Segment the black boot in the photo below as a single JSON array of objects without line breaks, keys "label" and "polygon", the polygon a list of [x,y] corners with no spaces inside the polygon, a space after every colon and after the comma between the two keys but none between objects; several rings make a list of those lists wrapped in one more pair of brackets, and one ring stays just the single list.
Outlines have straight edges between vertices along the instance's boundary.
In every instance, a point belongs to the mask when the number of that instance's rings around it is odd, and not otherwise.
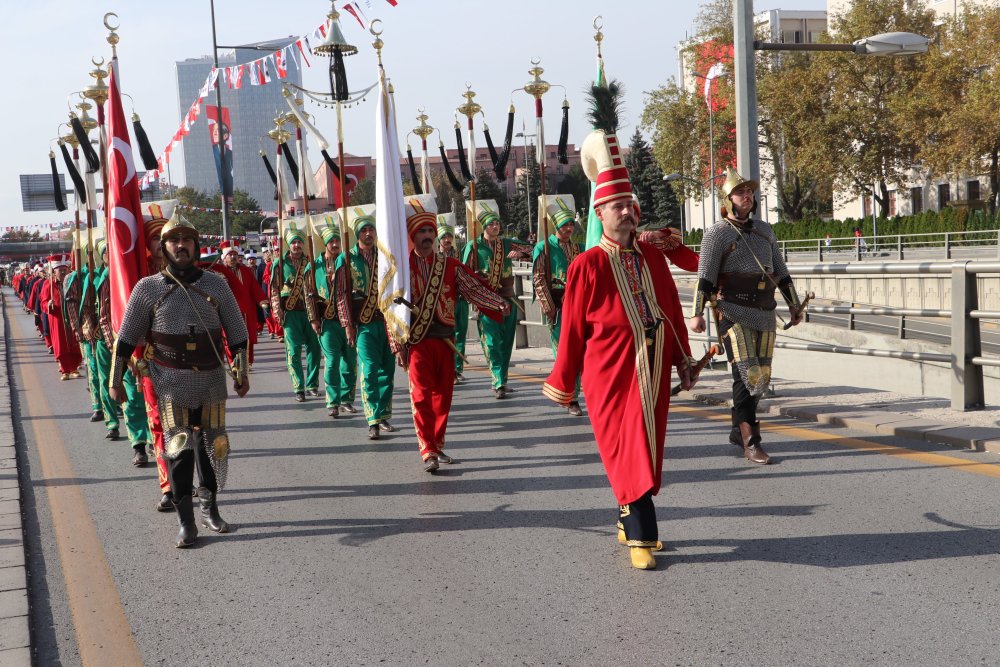
[{"label": "black boot", "polygon": [[204,488],[199,488],[199,499],[201,510],[201,525],[217,533],[225,533],[229,531],[229,526],[227,522],[223,520],[219,512],[216,500],[216,494]]},{"label": "black boot", "polygon": [[178,548],[185,548],[194,545],[198,533],[198,529],[194,517],[193,502],[190,495],[182,496],[179,502],[174,501],[174,506],[177,512],[179,521],[180,528],[175,546]]},{"label": "black boot", "polygon": [[743,448],[743,441],[739,426],[739,422],[734,409],[731,409],[731,423],[732,425],[729,437],[729,442],[738,447]]}]

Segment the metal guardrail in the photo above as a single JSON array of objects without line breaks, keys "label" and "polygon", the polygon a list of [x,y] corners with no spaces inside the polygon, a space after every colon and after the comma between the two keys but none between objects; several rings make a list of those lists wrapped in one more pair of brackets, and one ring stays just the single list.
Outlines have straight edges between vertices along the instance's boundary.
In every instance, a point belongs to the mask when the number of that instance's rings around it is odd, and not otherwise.
[{"label": "metal guardrail", "polygon": [[[950,354],[859,348],[813,343],[778,341],[775,347],[814,352],[899,359],[917,362],[932,362],[950,364],[952,371],[951,408],[964,411],[985,408],[983,367],[1000,367],[1000,357],[983,357],[981,324],[982,320],[1000,320],[1000,311],[979,310],[977,276],[984,274],[1000,274],[1000,261],[978,261],[964,260],[949,262],[869,262],[857,264],[793,264],[788,266],[791,276],[818,275],[896,275],[900,276],[951,275],[952,309],[948,310],[901,308],[874,306],[832,306],[810,305],[810,311],[814,314],[877,315],[903,318],[908,317],[935,318],[950,321]],[[522,302],[526,304],[531,301],[530,266],[518,264],[515,270],[515,287]],[[519,322],[517,344],[522,347],[527,345],[527,326],[545,326],[542,322],[525,319]],[[675,267],[671,267],[672,274],[680,278],[694,276]],[[901,319],[900,331],[905,334],[905,326]]]},{"label": "metal guardrail", "polygon": [[[812,256],[817,262],[834,261],[860,261],[867,256],[882,255],[891,256],[900,261],[905,260],[907,256],[919,251],[940,251],[940,259],[952,259],[956,249],[992,254],[1000,258],[1000,230],[982,230],[976,231],[881,235],[876,238],[863,237],[863,244],[855,236],[831,238],[828,245],[826,239],[802,239],[777,241],[786,263],[790,256]],[[693,244],[692,249],[698,253],[699,246]]]}]

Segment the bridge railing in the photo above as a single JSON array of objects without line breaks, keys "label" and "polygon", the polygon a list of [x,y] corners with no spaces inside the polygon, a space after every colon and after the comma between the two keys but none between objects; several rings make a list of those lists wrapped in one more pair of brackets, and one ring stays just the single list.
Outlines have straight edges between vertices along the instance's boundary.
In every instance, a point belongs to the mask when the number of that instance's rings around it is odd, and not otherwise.
[{"label": "bridge railing", "polygon": [[[985,405],[983,367],[1000,367],[1000,357],[984,356],[982,342],[982,320],[1000,321],[1000,311],[979,310],[978,275],[1000,275],[1000,261],[981,261],[963,260],[948,262],[889,262],[790,264],[789,271],[792,276],[819,275],[847,276],[880,274],[898,276],[951,275],[951,310],[903,308],[872,306],[842,306],[811,304],[808,311],[814,314],[823,314],[855,316],[877,315],[902,318],[913,317],[938,319],[950,325],[950,353],[918,352],[887,349],[859,348],[818,343],[805,343],[778,340],[776,347],[803,351],[899,359],[917,362],[936,362],[951,365],[951,407],[962,411],[982,409]],[[536,304],[532,304],[530,264],[515,263],[515,286],[519,301],[525,308],[519,321],[516,342],[517,347],[526,347],[529,343],[529,328],[547,327]],[[674,277],[692,279],[694,275],[672,267]],[[905,323],[900,328],[905,332]]]},{"label": "bridge railing", "polygon": [[[786,263],[791,257],[798,261],[812,257],[818,262],[859,260],[877,255],[890,257],[902,261],[917,251],[924,257],[930,250],[931,256],[951,260],[956,250],[973,252],[978,255],[1000,257],[1000,230],[980,230],[974,231],[881,235],[877,239],[862,236],[863,242],[854,236],[833,238],[784,240],[778,242]],[[700,246],[694,245],[692,249],[697,253]]]}]

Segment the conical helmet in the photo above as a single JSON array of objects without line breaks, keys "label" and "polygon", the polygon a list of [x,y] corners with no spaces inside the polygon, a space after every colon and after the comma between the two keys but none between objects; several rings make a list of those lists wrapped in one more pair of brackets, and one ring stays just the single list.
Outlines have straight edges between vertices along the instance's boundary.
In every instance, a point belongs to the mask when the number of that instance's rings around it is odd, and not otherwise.
[{"label": "conical helmet", "polygon": [[731,167],[726,167],[726,179],[720,188],[720,194],[723,201],[728,199],[733,190],[743,185],[749,185],[755,193],[759,188],[759,181],[745,179]]}]

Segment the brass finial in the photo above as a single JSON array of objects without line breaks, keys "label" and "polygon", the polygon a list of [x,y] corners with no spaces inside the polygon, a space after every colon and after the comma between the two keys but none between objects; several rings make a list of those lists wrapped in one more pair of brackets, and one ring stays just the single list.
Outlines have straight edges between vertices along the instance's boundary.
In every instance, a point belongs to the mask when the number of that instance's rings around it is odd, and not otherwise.
[{"label": "brass finial", "polygon": [[419,122],[418,126],[411,131],[423,140],[425,140],[435,129],[427,123],[428,116],[423,109],[419,109],[419,115],[416,117]]},{"label": "brass finial", "polygon": [[289,122],[285,114],[279,114],[273,121],[275,127],[266,134],[278,144],[283,144],[290,140],[291,136],[291,133],[284,129],[283,125],[287,122]]},{"label": "brass finial", "polygon": [[603,26],[603,17],[599,15],[594,18],[593,24],[592,24],[595,30],[594,40],[597,46],[597,53],[598,57],[601,57],[601,43],[604,37],[602,30]]},{"label": "brass finial", "polygon": [[539,77],[544,72],[543,68],[539,66],[540,60],[536,59],[531,60],[533,67],[529,70],[529,74],[533,76],[533,80],[524,86],[524,91],[533,96],[537,99],[541,98],[551,87],[549,83]]},{"label": "brass finial", "polygon": [[119,37],[116,31],[119,27],[120,23],[113,25],[109,22],[110,17],[118,18],[117,13],[109,12],[104,15],[104,26],[109,30],[109,34],[106,39],[112,48],[112,53],[113,57],[117,57],[116,47],[119,41]]},{"label": "brass finial", "polygon": [[384,42],[380,36],[384,30],[380,28],[376,31],[376,25],[381,25],[382,23],[381,19],[375,19],[370,23],[369,31],[376,39],[371,43],[377,53],[378,62],[379,66],[382,66],[382,49],[384,46]]},{"label": "brass finial", "polygon": [[76,108],[80,110],[79,119],[84,130],[88,132],[98,127],[97,121],[90,116],[88,112],[92,107],[92,105],[86,101],[82,101],[76,105]]},{"label": "brass finial", "polygon": [[462,114],[471,119],[481,111],[481,105],[473,101],[476,94],[471,88],[471,84],[466,83],[467,90],[461,95],[466,98],[466,103],[458,107],[457,111]]},{"label": "brass finial", "polygon": [[103,58],[98,59],[94,58],[91,63],[96,67],[88,73],[96,82],[88,86],[82,92],[83,96],[94,101],[99,106],[103,105],[108,97],[108,87],[103,80],[109,76],[109,71],[103,68],[104,62]]}]

